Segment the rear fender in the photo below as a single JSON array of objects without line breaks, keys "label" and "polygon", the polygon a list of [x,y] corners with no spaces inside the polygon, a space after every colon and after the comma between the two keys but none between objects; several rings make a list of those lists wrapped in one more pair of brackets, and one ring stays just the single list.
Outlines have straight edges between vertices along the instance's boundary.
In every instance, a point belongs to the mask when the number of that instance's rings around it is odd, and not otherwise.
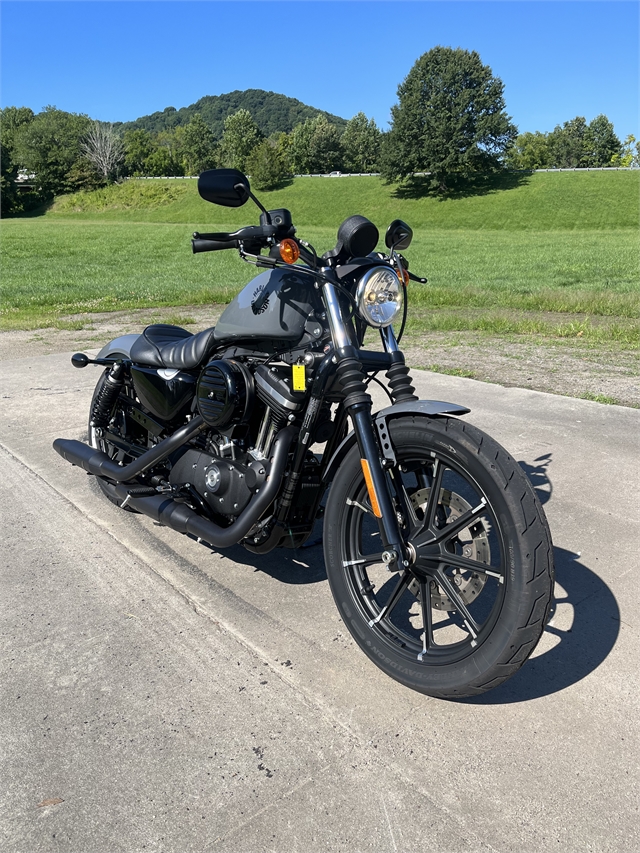
[{"label": "rear fender", "polygon": [[127,358],[130,358],[131,349],[136,340],[140,337],[138,334],[130,334],[118,337],[105,345],[98,354],[97,358],[108,358],[111,354],[123,355]]},{"label": "rear fender", "polygon": [[[427,417],[436,417],[446,415],[463,415],[469,413],[470,409],[460,405],[439,401],[422,400],[397,403],[372,415],[384,457],[394,464],[396,460],[392,444],[388,439],[388,422],[398,417],[408,415]],[[338,468],[348,453],[356,442],[355,432],[351,431],[343,440],[334,453],[323,475],[323,482],[331,482]]]}]

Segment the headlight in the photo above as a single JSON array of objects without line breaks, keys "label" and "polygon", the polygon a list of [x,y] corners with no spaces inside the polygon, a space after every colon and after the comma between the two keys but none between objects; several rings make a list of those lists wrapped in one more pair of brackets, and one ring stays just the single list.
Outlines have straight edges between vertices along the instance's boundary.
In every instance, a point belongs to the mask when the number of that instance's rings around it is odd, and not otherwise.
[{"label": "headlight", "polygon": [[404,290],[395,271],[388,267],[373,267],[366,272],[358,283],[356,294],[356,300],[360,314],[369,325],[378,328],[390,325],[402,309],[404,297]]}]

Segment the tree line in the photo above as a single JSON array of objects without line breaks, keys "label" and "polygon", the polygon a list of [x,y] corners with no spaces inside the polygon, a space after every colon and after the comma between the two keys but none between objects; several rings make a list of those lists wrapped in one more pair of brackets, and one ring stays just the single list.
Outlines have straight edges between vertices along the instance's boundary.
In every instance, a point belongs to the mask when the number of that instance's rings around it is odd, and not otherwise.
[{"label": "tree line", "polygon": [[[621,143],[606,115],[599,115],[588,124],[583,116],[569,120],[549,133],[519,133],[506,111],[503,83],[475,52],[438,46],[420,57],[399,87],[390,130],[384,133],[361,111],[341,128],[322,112],[299,123],[289,132],[279,130],[266,135],[245,107],[225,117],[221,134],[218,138],[199,112],[193,113],[187,122],[153,132],[143,127],[114,126],[49,106],[36,115],[27,107],[8,107],[0,111],[2,155],[2,213],[11,214],[45,203],[60,194],[99,187],[127,176],[193,176],[208,168],[233,167],[250,174],[256,189],[274,189],[293,174],[344,172],[380,172],[387,182],[412,183],[415,173],[427,173],[426,189],[445,194],[470,178],[506,169],[566,168],[640,165],[639,145],[631,135]],[[32,192],[22,193],[17,180],[20,171],[32,180]]]}]

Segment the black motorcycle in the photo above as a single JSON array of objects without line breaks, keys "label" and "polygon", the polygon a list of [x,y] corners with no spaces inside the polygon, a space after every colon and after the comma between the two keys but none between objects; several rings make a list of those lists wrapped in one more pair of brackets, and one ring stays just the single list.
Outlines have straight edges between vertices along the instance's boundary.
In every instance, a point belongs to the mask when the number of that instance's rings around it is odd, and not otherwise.
[{"label": "black motorcycle", "polygon": [[[549,613],[553,584],[552,544],[544,512],[519,464],[489,436],[458,418],[470,410],[454,404],[417,398],[398,342],[406,325],[408,281],[417,281],[402,254],[411,244],[412,229],[399,219],[390,224],[385,239],[387,253],[377,252],[378,228],[363,216],[353,215],[341,223],[335,247],[319,257],[310,244],[298,238],[288,209],[266,210],[252,192],[246,176],[233,168],[203,172],[197,186],[204,200],[236,208],[251,198],[261,210],[260,224],[228,233],[193,234],[194,253],[236,248],[242,258],[264,269],[226,308],[216,326],[195,335],[172,325],[149,325],[142,334],[119,337],[107,344],[94,360],[80,353],[71,358],[77,368],[92,363],[106,367],[94,393],[89,416],[89,444],[57,438],[53,447],[65,459],[91,473],[109,500],[221,549],[238,543],[260,555],[278,547],[301,548],[311,535],[317,519],[324,517],[324,553],[329,583],[341,617],[361,649],[382,671],[413,689],[440,698],[475,696],[504,682],[520,668],[540,639]],[[368,385],[378,381],[390,397],[390,405],[374,414]],[[362,348],[369,328],[380,330],[381,352]],[[392,323],[402,322],[397,338]],[[386,387],[376,376],[386,374]]]}]

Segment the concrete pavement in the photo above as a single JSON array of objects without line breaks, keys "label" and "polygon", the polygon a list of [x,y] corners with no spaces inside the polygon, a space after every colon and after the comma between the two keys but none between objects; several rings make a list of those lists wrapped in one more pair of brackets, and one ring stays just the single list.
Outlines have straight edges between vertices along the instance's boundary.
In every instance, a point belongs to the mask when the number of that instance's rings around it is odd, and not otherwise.
[{"label": "concrete pavement", "polygon": [[535,656],[509,683],[477,700],[451,704],[416,694],[388,679],[357,650],[336,614],[324,573],[321,546],[255,557],[239,547],[218,553],[146,519],[122,512],[105,501],[90,478],[52,452],[53,437],[82,437],[97,369],[73,370],[67,354],[3,361],[0,384],[4,538],[1,727],[6,798],[0,821],[3,850],[385,850],[616,851],[640,849],[638,778],[638,433],[639,411],[415,371],[419,396],[469,405],[468,419],[504,444],[527,471],[545,503],[556,548],[558,607]]}]

